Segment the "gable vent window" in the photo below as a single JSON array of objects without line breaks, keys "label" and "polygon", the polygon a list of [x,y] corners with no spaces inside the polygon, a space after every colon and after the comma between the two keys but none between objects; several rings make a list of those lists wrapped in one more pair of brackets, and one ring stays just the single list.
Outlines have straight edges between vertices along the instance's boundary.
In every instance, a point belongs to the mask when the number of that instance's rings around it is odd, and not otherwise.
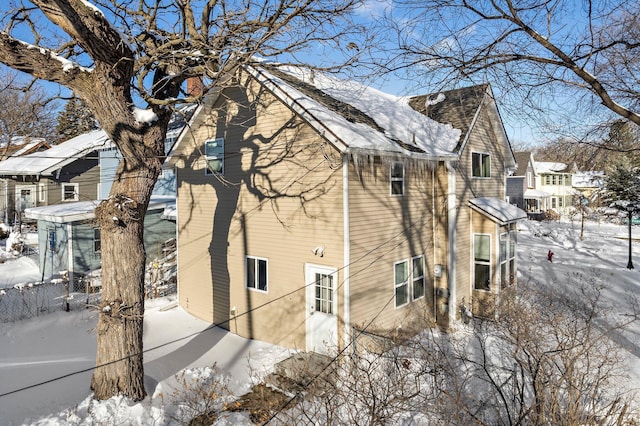
[{"label": "gable vent window", "polygon": [[490,155],[485,153],[478,153],[474,152],[472,155],[472,177],[490,178]]},{"label": "gable vent window", "polygon": [[209,175],[216,174],[224,174],[224,138],[216,138],[207,140],[204,142],[204,152],[206,164],[205,170],[205,174]]},{"label": "gable vent window", "polygon": [[404,166],[402,163],[393,163],[390,174],[391,194],[394,195],[404,195],[404,183],[405,179]]}]

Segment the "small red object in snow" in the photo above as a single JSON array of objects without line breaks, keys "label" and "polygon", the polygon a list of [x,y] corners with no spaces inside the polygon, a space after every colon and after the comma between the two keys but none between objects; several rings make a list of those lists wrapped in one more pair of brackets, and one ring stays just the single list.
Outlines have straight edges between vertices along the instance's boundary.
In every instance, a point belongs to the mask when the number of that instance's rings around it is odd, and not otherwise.
[{"label": "small red object in snow", "polygon": [[552,259],[554,254],[550,249],[547,254],[547,258],[549,262],[552,262]]}]

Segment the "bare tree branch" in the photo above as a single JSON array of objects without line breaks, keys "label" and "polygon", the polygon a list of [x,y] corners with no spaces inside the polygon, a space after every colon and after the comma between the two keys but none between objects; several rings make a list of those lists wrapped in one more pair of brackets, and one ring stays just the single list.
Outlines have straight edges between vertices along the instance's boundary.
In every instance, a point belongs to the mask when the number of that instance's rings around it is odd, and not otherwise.
[{"label": "bare tree branch", "polygon": [[[523,104],[531,109],[549,109],[558,98],[570,99],[570,106],[582,111],[581,119],[588,113],[605,120],[615,116],[640,125],[640,88],[637,83],[640,78],[640,27],[638,17],[640,7],[637,2],[584,1],[580,2],[540,0],[517,1],[509,0],[476,1],[460,0],[439,0],[425,1],[401,0],[394,16],[390,15],[386,21],[388,28],[395,28],[401,42],[398,48],[391,47],[392,56],[386,67],[391,70],[413,69],[412,74],[437,85],[446,86],[461,80],[490,80],[514,105],[514,110],[524,111]],[[608,112],[608,118],[594,111]]]}]

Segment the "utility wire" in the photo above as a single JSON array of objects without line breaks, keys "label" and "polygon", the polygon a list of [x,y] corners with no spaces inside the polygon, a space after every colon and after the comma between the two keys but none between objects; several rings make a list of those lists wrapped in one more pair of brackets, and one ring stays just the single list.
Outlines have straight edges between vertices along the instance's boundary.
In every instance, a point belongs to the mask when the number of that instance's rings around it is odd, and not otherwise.
[{"label": "utility wire", "polygon": [[[290,296],[315,284],[315,280],[265,303],[228,319],[224,321],[212,324],[200,331],[145,349],[141,352],[129,355],[100,365],[87,368],[73,372],[60,376],[0,394],[0,398],[4,397],[51,383],[70,377],[123,361],[164,347],[202,334],[216,327],[219,327],[236,319],[245,316],[274,303]],[[393,236],[385,242],[375,247],[363,255],[358,261],[359,261],[404,233],[406,229],[412,229],[417,223],[413,223],[408,228],[404,228],[401,232]],[[369,327],[394,298],[395,294],[390,299],[369,323],[366,327],[361,330],[358,335],[359,337]],[[364,268],[350,276],[350,278],[367,269]],[[343,270],[348,264],[337,269],[337,271]],[[340,289],[344,283],[344,279],[337,288]],[[353,261],[348,265],[353,265]],[[347,346],[351,346],[351,341]],[[404,243],[402,240],[399,244]],[[344,350],[339,353],[344,353]]]}]

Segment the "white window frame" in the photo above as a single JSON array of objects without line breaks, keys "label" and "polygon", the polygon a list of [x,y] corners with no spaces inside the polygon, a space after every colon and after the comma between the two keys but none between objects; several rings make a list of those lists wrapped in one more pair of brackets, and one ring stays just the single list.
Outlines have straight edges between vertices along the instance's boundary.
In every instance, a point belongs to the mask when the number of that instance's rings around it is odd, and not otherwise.
[{"label": "white window frame", "polygon": [[38,202],[42,203],[46,203],[47,201],[47,185],[44,183],[39,183],[38,186]]},{"label": "white window frame", "polygon": [[508,232],[502,232],[499,236],[499,257],[500,279],[501,288],[506,288],[509,284],[509,268],[508,264],[509,256],[509,236]]},{"label": "white window frame", "polygon": [[[408,305],[410,300],[410,289],[409,291],[411,272],[410,267],[410,263],[409,259],[404,259],[393,264],[394,270],[394,305],[396,309],[403,307]],[[406,264],[406,279],[402,281],[398,281],[397,268],[400,264]],[[403,288],[404,286],[405,302],[401,304],[398,304],[398,290]]]},{"label": "white window frame", "polygon": [[[400,308],[405,306],[414,301],[424,298],[426,294],[425,260],[424,255],[418,255],[410,258],[398,261],[393,263],[394,273],[394,304],[395,308]],[[396,266],[404,263],[406,266],[407,276],[405,281],[398,281],[397,271]],[[406,302],[402,304],[398,304],[397,291],[404,287]],[[416,296],[415,292],[416,288],[416,284],[419,280],[422,282],[422,294]],[[421,271],[421,275],[417,275],[414,263],[416,260],[420,260]]]},{"label": "white window frame", "polygon": [[[473,178],[484,179],[491,178],[491,154],[484,152],[472,152],[472,166],[471,164]],[[477,158],[479,161],[479,174],[476,174],[476,168],[475,166]]]},{"label": "white window frame", "polygon": [[[405,193],[405,168],[403,163],[399,162],[393,162],[390,167],[390,194],[393,196],[403,196]],[[395,170],[398,165],[401,169],[401,176],[397,176],[395,173]],[[400,185],[400,192],[396,192],[396,186],[399,181]]]},{"label": "white window frame", "polygon": [[[491,291],[492,269],[491,261],[492,257],[492,247],[491,234],[479,233],[474,233],[473,236],[472,259],[473,263],[473,272],[472,277],[473,281],[472,285],[474,290],[481,291]],[[489,248],[489,260],[480,260],[476,259],[476,237],[487,237],[489,240],[488,246]],[[489,266],[489,274],[488,272],[489,279],[488,288],[481,288],[476,286],[476,265]]]},{"label": "white window frame", "polygon": [[[72,202],[79,201],[79,184],[77,183],[62,183],[61,186],[61,198],[62,202]],[[73,198],[66,198],[66,192],[68,192],[64,189],[68,187],[73,187]]]},{"label": "white window frame", "polygon": [[[224,174],[224,160],[225,142],[224,138],[215,138],[211,139],[204,140],[203,151],[205,162],[205,175],[209,175]],[[216,145],[220,144],[221,152],[219,153],[210,153],[207,148],[209,143],[215,143]],[[209,167],[210,161],[216,161],[216,160],[220,161],[220,169],[214,171]]]},{"label": "white window frame", "polygon": [[[252,256],[246,256],[245,263],[245,285],[248,290],[266,293],[268,292],[269,283],[268,274],[268,259],[260,257]],[[260,288],[260,279],[259,266],[261,262],[264,262],[265,273],[264,274],[264,288]],[[251,275],[250,276],[249,269],[251,265],[253,271]],[[251,281],[251,276],[252,275],[253,279]]]},{"label": "white window frame", "polygon": [[[424,255],[420,255],[412,257],[411,262],[411,296],[413,301],[418,300],[424,297],[426,293],[425,264],[424,259]],[[417,281],[422,281],[422,294],[416,297],[416,285],[415,285]],[[419,260],[421,264],[422,274],[417,276],[416,275],[416,270],[414,262],[417,260]]]},{"label": "white window frame", "polygon": [[517,264],[516,260],[517,256],[517,230],[513,229],[509,231],[509,240],[507,256],[508,260],[509,285],[512,285],[516,283]]},{"label": "white window frame", "polygon": [[530,171],[528,171],[527,174],[527,187],[529,188],[533,188],[533,173]]}]

